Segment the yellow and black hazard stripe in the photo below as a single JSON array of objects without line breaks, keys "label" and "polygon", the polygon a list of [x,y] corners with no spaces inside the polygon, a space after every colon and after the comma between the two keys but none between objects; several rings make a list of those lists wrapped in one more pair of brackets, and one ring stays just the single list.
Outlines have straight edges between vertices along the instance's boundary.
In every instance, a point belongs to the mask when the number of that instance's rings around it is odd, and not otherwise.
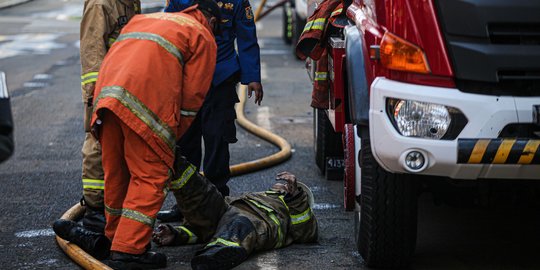
[{"label": "yellow and black hazard stripe", "polygon": [[497,139],[458,139],[458,159],[457,163],[464,164],[540,164],[540,139],[499,138]]}]

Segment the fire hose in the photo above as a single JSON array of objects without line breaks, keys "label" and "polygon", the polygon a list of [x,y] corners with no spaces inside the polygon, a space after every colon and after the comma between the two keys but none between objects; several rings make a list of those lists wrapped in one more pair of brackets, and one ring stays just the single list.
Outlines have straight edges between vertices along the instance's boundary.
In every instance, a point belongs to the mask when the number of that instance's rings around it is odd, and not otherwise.
[{"label": "fire hose", "polygon": [[[286,161],[291,155],[291,146],[285,139],[267,130],[252,123],[245,117],[244,112],[246,97],[246,86],[243,85],[239,87],[239,97],[240,101],[235,108],[237,116],[237,122],[243,129],[279,147],[280,151],[269,156],[250,161],[230,166],[231,175],[236,176],[263,169]],[[61,249],[75,262],[85,269],[102,270],[111,268],[93,257],[76,245],[56,236],[56,240]],[[77,220],[84,214],[85,208],[78,203],[64,213],[61,218],[69,220]],[[266,0],[263,0],[261,7]]]}]

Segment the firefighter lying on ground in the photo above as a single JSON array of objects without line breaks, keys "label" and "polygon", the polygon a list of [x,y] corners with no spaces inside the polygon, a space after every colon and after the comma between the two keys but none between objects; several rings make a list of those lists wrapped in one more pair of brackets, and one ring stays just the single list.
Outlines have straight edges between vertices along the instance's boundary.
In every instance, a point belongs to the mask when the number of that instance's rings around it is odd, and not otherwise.
[{"label": "firefighter lying on ground", "polygon": [[[174,226],[167,224],[160,224],[153,233],[153,241],[157,244],[162,246],[181,245],[207,242],[203,249],[197,252],[191,263],[193,269],[231,269],[247,259],[249,255],[255,251],[267,250],[284,247],[293,243],[305,243],[317,241],[318,233],[317,221],[312,211],[313,196],[308,187],[297,181],[295,176],[287,172],[277,174],[276,180],[282,180],[286,183],[276,183],[269,191],[247,193],[239,197],[228,197],[224,199],[216,200],[217,196],[215,189],[205,189],[204,186],[211,185],[206,179],[195,171],[193,165],[186,162],[187,166],[184,171],[192,172],[188,180],[192,188],[184,190],[197,190],[204,191],[191,195],[195,198],[200,198],[195,206],[193,199],[177,204],[185,217],[184,225],[180,226]],[[215,232],[208,241],[209,231],[200,232],[200,214],[201,210],[206,211],[206,215],[214,215],[220,218]],[[210,203],[227,206],[225,212],[222,207],[214,208],[205,206]],[[206,200],[202,198],[215,198],[210,200]]]},{"label": "firefighter lying on ground", "polygon": [[[174,190],[178,185],[178,180],[171,181],[177,147],[176,143],[190,125],[210,86],[211,80],[207,75],[214,72],[217,48],[213,33],[219,30],[218,23],[221,17],[217,4],[212,0],[198,0],[196,5],[176,13],[154,13],[134,16],[123,29],[120,35],[104,59],[96,85],[92,121],[93,135],[97,137],[102,147],[102,161],[105,179],[104,196],[106,222],[105,235],[111,242],[111,257],[106,263],[114,269],[140,269],[166,267],[166,254],[148,251],[156,216],[163,203],[167,186]],[[60,237],[70,240],[78,237],[72,233],[74,226],[70,223],[55,223],[54,229]]]}]

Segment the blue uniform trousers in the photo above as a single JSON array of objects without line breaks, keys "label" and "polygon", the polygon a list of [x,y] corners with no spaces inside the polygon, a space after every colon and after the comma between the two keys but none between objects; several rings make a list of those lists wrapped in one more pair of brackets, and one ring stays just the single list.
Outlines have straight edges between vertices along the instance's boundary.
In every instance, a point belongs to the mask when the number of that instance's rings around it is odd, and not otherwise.
[{"label": "blue uniform trousers", "polygon": [[203,104],[191,126],[182,137],[179,142],[180,152],[185,156],[187,160],[198,168],[200,168],[202,155],[201,142],[201,137],[204,141],[204,153],[203,170],[205,175],[217,188],[223,196],[229,196],[229,189],[227,186],[230,176],[229,163],[230,156],[229,151],[229,143],[234,143],[237,141],[236,134],[236,129],[234,121],[236,117],[234,106],[239,100],[236,91],[236,87],[238,79],[238,75],[234,75],[217,86],[212,86],[207,95]]}]

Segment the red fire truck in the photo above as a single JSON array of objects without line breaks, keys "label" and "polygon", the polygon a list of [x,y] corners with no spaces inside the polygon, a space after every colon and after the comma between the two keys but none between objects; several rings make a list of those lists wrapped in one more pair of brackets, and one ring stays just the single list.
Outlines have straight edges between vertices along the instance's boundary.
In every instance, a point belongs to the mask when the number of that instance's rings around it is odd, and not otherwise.
[{"label": "red fire truck", "polygon": [[[316,162],[324,173],[344,169],[345,209],[355,211],[355,231],[358,249],[367,265],[378,267],[402,267],[410,263],[416,244],[417,216],[417,200],[420,190],[430,189],[434,196],[451,200],[451,194],[446,187],[488,184],[499,179],[516,180],[529,179],[540,181],[540,2],[529,0],[438,0],[411,1],[407,0],[354,0],[347,8],[348,24],[339,35],[329,37],[330,109],[314,112]],[[307,64],[311,71],[314,64]]]}]

